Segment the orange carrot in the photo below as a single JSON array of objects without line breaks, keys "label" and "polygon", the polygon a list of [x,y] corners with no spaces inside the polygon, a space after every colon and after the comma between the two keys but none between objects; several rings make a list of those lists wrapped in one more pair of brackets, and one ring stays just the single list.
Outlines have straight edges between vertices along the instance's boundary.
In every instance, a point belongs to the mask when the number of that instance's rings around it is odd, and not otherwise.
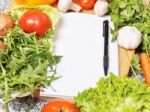
[{"label": "orange carrot", "polygon": [[148,86],[150,86],[150,61],[148,57],[147,53],[141,53],[140,57],[140,61],[141,67],[143,71],[145,80]]}]

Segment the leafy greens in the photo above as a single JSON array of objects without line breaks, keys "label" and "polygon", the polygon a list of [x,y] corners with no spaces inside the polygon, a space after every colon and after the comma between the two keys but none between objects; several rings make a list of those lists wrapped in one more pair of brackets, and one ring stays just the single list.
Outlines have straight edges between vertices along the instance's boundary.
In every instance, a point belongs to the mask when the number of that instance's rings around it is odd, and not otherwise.
[{"label": "leafy greens", "polygon": [[97,86],[96,87],[87,89],[80,93],[74,98],[75,102],[80,109],[81,112],[149,112],[150,110],[150,87],[139,81],[135,78],[122,77],[118,77],[111,73],[109,77],[105,78],[101,78],[97,84]]},{"label": "leafy greens", "polygon": [[140,58],[139,54],[134,54],[132,58],[131,64],[136,74],[139,74],[137,73],[142,74],[143,74],[140,63]]},{"label": "leafy greens", "polygon": [[[18,20],[24,12],[31,8],[25,7],[20,7],[15,9],[8,13],[16,20],[16,24],[14,28],[9,30],[6,36],[0,39],[3,39],[6,45],[6,50],[0,53],[0,93],[3,97],[4,100],[6,104],[7,112],[8,110],[8,102],[13,99],[17,97],[21,97],[26,95],[33,94],[34,92],[38,87],[39,86],[43,86],[50,85],[52,81],[57,79],[60,78],[55,76],[56,72],[56,65],[60,60],[60,56],[53,55],[52,51],[53,47],[53,39],[55,30],[55,26],[59,20],[59,14],[57,10],[56,9],[49,6],[36,6],[38,7],[34,7],[34,9],[40,10],[45,12],[49,17],[50,15],[53,25],[53,29],[50,29],[47,33],[43,39],[37,39],[35,33],[29,33],[31,34],[24,33],[20,27],[18,25]],[[51,73],[47,76],[47,69],[48,65],[51,68],[49,72]]]},{"label": "leafy greens", "polygon": [[128,25],[137,27],[141,32],[142,34],[143,40],[142,42],[143,46],[143,50],[147,52],[150,56],[150,29],[149,31],[150,27],[150,8],[149,8],[143,4],[143,0],[111,0],[110,4],[109,2],[110,15],[112,20],[114,24],[115,29],[112,32],[114,33],[114,37],[113,40],[117,39],[116,38],[117,33],[116,32],[122,27]]},{"label": "leafy greens", "polygon": [[[112,20],[114,24],[114,29],[112,31],[113,35],[113,39],[111,40],[116,40],[118,31],[121,27],[129,25],[130,26],[134,26],[138,29],[139,29],[142,34],[142,45],[139,47],[142,47],[142,51],[147,52],[150,58],[150,12],[150,8],[143,3],[144,0],[111,0],[110,4],[109,2],[110,15]],[[141,74],[141,68],[139,64],[139,58],[138,56],[134,56],[132,61],[131,63],[133,67],[136,72],[137,73]]]}]

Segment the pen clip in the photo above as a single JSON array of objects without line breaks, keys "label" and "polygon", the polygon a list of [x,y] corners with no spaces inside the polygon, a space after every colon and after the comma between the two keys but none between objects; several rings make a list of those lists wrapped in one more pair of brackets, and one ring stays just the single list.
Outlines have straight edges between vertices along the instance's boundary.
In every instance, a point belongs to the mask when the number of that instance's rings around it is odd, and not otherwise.
[{"label": "pen clip", "polygon": [[105,37],[108,33],[108,26],[109,22],[110,21],[107,20],[103,21],[103,37]]}]

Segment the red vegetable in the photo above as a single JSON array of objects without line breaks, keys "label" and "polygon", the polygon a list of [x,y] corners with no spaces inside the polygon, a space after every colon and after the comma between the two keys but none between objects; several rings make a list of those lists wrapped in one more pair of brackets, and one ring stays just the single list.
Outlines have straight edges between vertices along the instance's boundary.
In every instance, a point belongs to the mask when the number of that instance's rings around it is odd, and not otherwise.
[{"label": "red vegetable", "polygon": [[91,9],[94,7],[96,0],[77,0],[81,7],[86,10]]},{"label": "red vegetable", "polygon": [[26,12],[25,12],[22,17],[21,17],[19,21],[19,25],[24,31],[24,32],[28,33],[35,32],[38,37],[38,38],[42,38],[44,36],[48,29],[52,28],[52,24],[50,19],[46,14],[41,11],[37,10],[30,10]]},{"label": "red vegetable", "polygon": [[40,112],[80,112],[80,111],[76,106],[76,105],[71,102],[63,100],[56,100],[58,101],[54,101],[50,102],[44,106]]}]

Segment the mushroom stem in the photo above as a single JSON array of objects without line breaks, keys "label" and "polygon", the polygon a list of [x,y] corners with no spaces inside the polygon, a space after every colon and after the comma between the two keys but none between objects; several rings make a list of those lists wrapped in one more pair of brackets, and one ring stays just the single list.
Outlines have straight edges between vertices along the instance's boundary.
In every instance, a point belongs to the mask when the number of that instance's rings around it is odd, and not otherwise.
[{"label": "mushroom stem", "polygon": [[72,2],[74,1],[71,0],[59,0],[58,5],[58,9],[62,12],[67,12],[69,10],[76,11],[74,12],[78,12],[82,9],[81,8],[78,4]]}]

